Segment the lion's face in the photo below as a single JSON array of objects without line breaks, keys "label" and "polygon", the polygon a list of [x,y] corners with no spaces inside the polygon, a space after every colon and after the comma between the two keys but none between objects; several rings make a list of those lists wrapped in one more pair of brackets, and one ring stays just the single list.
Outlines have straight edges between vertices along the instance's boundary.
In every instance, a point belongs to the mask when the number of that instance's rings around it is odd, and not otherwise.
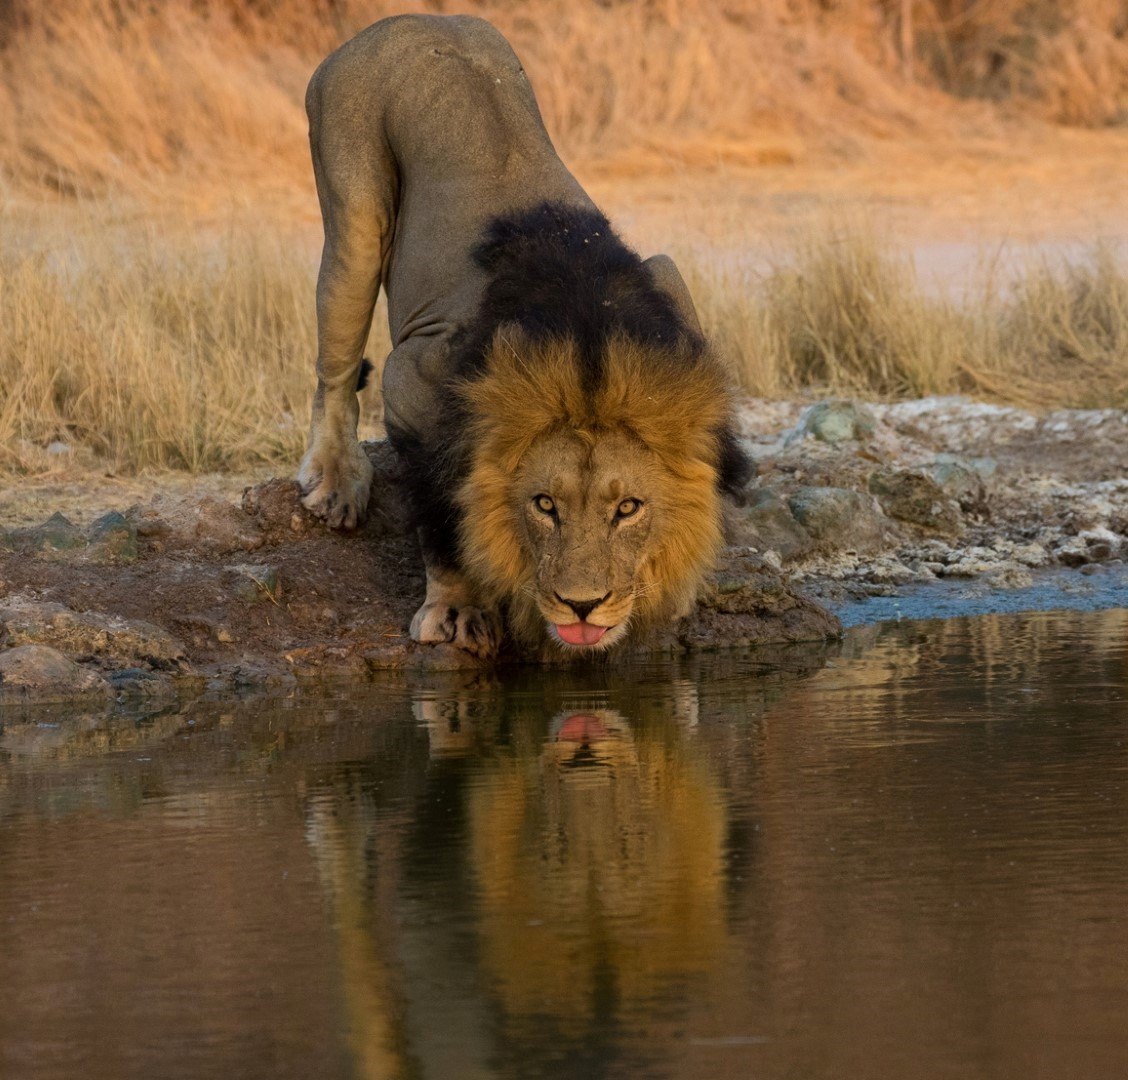
[{"label": "lion's face", "polygon": [[460,546],[466,568],[484,595],[507,605],[513,630],[528,642],[546,634],[565,650],[588,651],[608,648],[627,634],[629,627],[671,619],[687,612],[721,541],[716,435],[727,406],[723,380],[715,367],[681,365],[627,342],[610,343],[602,381],[594,388],[585,385],[569,343],[542,348],[502,339],[496,344],[487,373],[464,391],[471,410],[471,467],[458,496],[464,513]]},{"label": "lion's face", "polygon": [[647,572],[652,537],[661,533],[662,483],[660,464],[642,445],[619,432],[607,435],[592,444],[573,433],[556,433],[539,440],[526,455],[513,486],[515,528],[520,530],[533,568],[531,595],[552,639],[565,648],[598,649],[611,645],[626,633],[638,596],[654,586]]}]

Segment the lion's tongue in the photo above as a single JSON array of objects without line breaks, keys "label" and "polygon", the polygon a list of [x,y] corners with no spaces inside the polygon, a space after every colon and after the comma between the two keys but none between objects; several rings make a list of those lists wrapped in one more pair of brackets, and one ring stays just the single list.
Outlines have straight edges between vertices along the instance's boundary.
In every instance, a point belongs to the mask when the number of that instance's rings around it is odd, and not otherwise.
[{"label": "lion's tongue", "polygon": [[563,641],[571,645],[581,646],[590,646],[596,644],[606,632],[607,627],[594,625],[586,622],[578,622],[570,624],[556,624],[556,630]]}]

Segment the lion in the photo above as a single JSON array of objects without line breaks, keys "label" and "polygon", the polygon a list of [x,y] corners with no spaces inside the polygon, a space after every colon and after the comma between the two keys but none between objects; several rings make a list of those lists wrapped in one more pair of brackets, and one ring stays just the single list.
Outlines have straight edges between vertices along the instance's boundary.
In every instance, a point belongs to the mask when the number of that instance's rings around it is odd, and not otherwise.
[{"label": "lion", "polygon": [[634,632],[687,613],[721,542],[721,496],[746,482],[749,467],[733,433],[730,381],[703,335],[688,289],[668,255],[644,259],[627,247],[555,153],[521,63],[500,32],[475,17],[410,15],[381,20],[339,48],[314,73],[307,94],[311,149],[326,238],[317,285],[318,375],[308,448],[298,473],[305,506],[335,528],[353,528],[364,519],[373,471],[357,439],[358,397],[367,369],[362,353],[380,286],[386,290],[392,349],[384,365],[382,387],[388,437],[406,465],[407,491],[426,571],[426,595],[409,628],[418,642],[451,642],[483,658],[499,650],[504,619],[515,639],[587,654],[610,648]]}]

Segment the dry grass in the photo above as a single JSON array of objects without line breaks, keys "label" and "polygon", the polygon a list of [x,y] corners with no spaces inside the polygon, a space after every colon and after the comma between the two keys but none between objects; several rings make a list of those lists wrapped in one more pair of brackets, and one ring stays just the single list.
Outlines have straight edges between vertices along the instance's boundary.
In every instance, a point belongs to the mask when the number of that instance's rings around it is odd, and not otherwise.
[{"label": "dry grass", "polygon": [[779,260],[765,273],[723,263],[688,263],[706,327],[732,363],[741,385],[752,395],[769,397],[808,392],[831,392],[889,399],[939,394],[965,394],[1031,407],[1128,407],[1128,269],[1112,247],[1098,243],[1086,257],[1073,261],[1046,257],[1028,263],[1013,279],[999,283],[995,260],[985,260],[958,297],[921,283],[911,256],[872,232],[854,229],[811,234],[797,246],[793,259]]},{"label": "dry grass", "polygon": [[[196,235],[79,212],[54,226],[21,231],[18,219],[0,219],[0,469],[10,472],[42,471],[45,447],[59,440],[117,469],[242,470],[267,461],[288,468],[303,450],[313,379],[316,246],[310,233],[271,234],[235,221],[228,230]],[[910,257],[862,232],[827,233],[800,243],[794,256],[765,271],[698,251],[680,255],[707,327],[748,393],[765,396],[834,392],[886,398],[961,392],[1028,405],[1128,406],[1128,274],[1109,249],[1098,249],[1084,262],[1033,265],[1004,291],[987,274],[958,301],[918,282]],[[378,315],[369,354],[379,360],[388,349],[383,314]],[[366,390],[366,424],[379,419],[378,393]]]},{"label": "dry grass", "polygon": [[263,461],[293,462],[303,449],[310,407],[316,340],[313,300],[316,259],[309,237],[262,236],[245,228],[205,237],[85,219],[59,227],[57,234],[20,238],[9,221],[0,241],[0,468],[27,470],[43,466],[42,448],[56,441],[91,450],[113,468],[167,467],[197,471],[246,468]]},{"label": "dry grass", "polygon": [[[315,242],[305,224],[316,214],[301,101],[309,73],[326,52],[357,29],[406,5],[378,0],[0,0],[0,470],[40,471],[45,445],[62,440],[120,468],[244,469],[261,462],[293,463],[302,449],[313,379]],[[671,163],[680,170],[782,161],[810,146],[848,154],[876,139],[1003,130],[1013,114],[1087,127],[1123,123],[1128,113],[1128,7],[1123,0],[736,0],[466,0],[465,4],[423,0],[413,10],[468,10],[489,17],[511,38],[529,69],[550,129],[571,162]],[[1005,294],[985,281],[961,303],[920,286],[909,258],[867,236],[812,238],[768,273],[701,248],[681,255],[706,321],[748,391],[771,396],[823,390],[892,396],[957,390],[1026,403],[1128,404],[1125,274],[1109,251],[1075,267],[1035,267]],[[260,213],[254,227],[230,208],[242,201]],[[17,202],[52,208],[34,220],[13,209]],[[288,215],[304,221],[273,233],[268,223]],[[122,216],[104,207],[123,196],[134,209]],[[374,421],[380,404],[372,394],[366,419]]]},{"label": "dry grass", "polygon": [[21,190],[85,193],[113,190],[206,202],[240,191],[284,195],[309,189],[301,96],[310,71],[335,44],[378,17],[402,10],[468,10],[489,17],[511,38],[529,69],[551,131],[571,161],[618,155],[666,156],[683,163],[786,158],[794,149],[788,133],[840,151],[868,138],[991,129],[982,107],[969,112],[958,99],[981,98],[1049,121],[1090,126],[1123,122],[1128,115],[1128,10],[1122,0],[878,0],[706,0],[690,4],[666,0],[480,0],[453,5],[435,0],[412,5],[376,0],[0,0],[0,176]]}]

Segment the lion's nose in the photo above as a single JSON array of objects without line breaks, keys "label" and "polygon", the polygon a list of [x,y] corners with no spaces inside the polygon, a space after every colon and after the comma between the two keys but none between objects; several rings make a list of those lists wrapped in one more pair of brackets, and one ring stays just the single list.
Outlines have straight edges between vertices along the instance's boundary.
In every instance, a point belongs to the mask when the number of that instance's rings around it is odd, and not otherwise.
[{"label": "lion's nose", "polygon": [[610,597],[611,593],[609,592],[600,598],[587,600],[580,600],[565,598],[555,593],[556,599],[573,610],[580,621],[584,621],[591,612]]}]

